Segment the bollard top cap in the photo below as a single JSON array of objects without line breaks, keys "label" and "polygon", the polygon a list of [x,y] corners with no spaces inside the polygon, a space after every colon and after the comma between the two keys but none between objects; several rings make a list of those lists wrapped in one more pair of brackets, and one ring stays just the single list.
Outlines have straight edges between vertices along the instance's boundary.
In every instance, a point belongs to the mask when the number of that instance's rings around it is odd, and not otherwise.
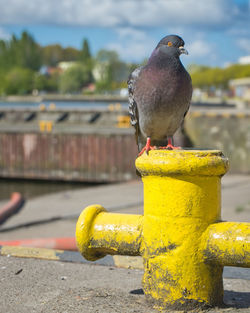
[{"label": "bollard top cap", "polygon": [[224,175],[227,171],[229,166],[228,164],[228,160],[223,154],[220,150],[152,150],[147,154],[145,153],[136,159],[136,169],[140,172],[142,176],[149,176],[153,175],[162,176],[179,176],[183,175],[192,176],[220,176]]}]

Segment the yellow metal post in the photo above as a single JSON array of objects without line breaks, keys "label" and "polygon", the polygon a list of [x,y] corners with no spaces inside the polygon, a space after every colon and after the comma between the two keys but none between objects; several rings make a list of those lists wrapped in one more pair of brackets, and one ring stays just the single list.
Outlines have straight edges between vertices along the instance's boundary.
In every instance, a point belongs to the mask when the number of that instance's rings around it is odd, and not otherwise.
[{"label": "yellow metal post", "polygon": [[145,271],[143,281],[144,291],[148,299],[152,300],[160,307],[166,307],[174,309],[220,304],[222,300],[223,289],[222,280],[222,266],[213,266],[205,263],[203,252],[200,246],[201,236],[210,224],[220,220],[220,204],[221,200],[220,183],[220,177],[227,171],[227,160],[217,151],[152,151],[149,158],[144,154],[136,163],[137,169],[141,172],[144,185],[144,213],[143,240],[144,244],[143,255],[145,263]]},{"label": "yellow metal post", "polygon": [[221,206],[221,176],[226,173],[229,163],[220,151],[178,150],[180,151],[154,150],[139,157],[136,161],[137,170],[141,173],[144,186],[144,216],[106,213],[101,206],[92,206],[83,211],[77,224],[76,235],[79,249],[87,259],[94,260],[108,253],[113,254],[142,255],[144,262],[143,288],[147,299],[160,309],[165,308],[176,310],[199,308],[221,304],[223,300],[223,289],[222,276],[223,266],[228,265],[250,267],[250,249],[249,245],[250,227],[249,223],[220,222]]}]

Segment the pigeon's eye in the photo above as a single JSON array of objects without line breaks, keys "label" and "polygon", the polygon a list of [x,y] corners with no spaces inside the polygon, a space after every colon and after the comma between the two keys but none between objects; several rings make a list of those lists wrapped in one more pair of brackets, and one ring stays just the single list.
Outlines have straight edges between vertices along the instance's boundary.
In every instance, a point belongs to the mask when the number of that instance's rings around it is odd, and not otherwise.
[{"label": "pigeon's eye", "polygon": [[170,47],[173,45],[171,41],[170,41],[166,44]]}]

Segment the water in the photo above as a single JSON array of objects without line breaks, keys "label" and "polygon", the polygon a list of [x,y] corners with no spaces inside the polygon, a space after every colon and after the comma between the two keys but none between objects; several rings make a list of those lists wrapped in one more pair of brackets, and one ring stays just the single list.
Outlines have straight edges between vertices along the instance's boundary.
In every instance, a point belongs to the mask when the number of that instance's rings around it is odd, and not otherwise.
[{"label": "water", "polygon": [[0,179],[0,200],[6,200],[10,198],[12,192],[20,192],[25,199],[29,199],[46,194],[82,188],[88,188],[92,186],[96,186],[98,184],[90,184],[75,182],[42,181],[38,180],[8,179]]},{"label": "water", "polygon": [[[55,104],[56,108],[84,108],[88,107],[92,108],[101,107],[107,107],[110,105],[119,103],[117,102],[119,101],[52,101],[32,102],[4,102],[0,101],[0,107],[7,108],[39,108],[43,103],[48,109],[51,104]],[[127,108],[128,106],[128,102],[126,101],[121,101],[123,102],[119,102],[123,107]]]}]

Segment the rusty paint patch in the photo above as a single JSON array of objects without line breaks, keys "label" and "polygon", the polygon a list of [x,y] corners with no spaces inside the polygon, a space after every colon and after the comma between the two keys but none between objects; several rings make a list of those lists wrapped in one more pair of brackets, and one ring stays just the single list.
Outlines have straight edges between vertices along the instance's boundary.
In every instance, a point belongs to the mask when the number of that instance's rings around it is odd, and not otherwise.
[{"label": "rusty paint patch", "polygon": [[133,134],[115,134],[108,135],[100,133],[94,134],[65,134],[51,133],[0,133],[0,176],[5,177],[30,178],[81,181],[103,182],[124,181],[129,180],[136,177],[134,162],[137,153],[137,149]]}]

